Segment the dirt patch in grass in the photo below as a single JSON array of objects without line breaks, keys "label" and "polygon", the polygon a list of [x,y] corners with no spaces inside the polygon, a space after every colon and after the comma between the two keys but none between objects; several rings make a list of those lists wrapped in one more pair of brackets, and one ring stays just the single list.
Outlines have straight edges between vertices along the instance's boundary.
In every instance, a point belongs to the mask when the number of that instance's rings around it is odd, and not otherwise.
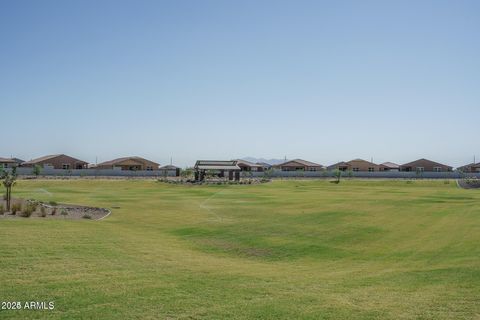
[{"label": "dirt patch in grass", "polygon": [[267,257],[272,257],[272,251],[268,249],[255,247],[250,247],[239,245],[239,244],[223,240],[213,239],[202,239],[194,242],[198,242],[197,243],[209,249],[217,250],[225,252],[233,253],[237,255],[248,257],[260,257],[258,258]]},{"label": "dirt patch in grass", "polygon": [[0,208],[4,208],[3,214],[0,214],[0,219],[24,219],[28,218],[32,219],[64,219],[77,220],[81,219],[90,220],[99,220],[104,218],[110,214],[110,210],[103,208],[64,204],[49,204],[33,200],[17,199],[12,199],[11,210],[6,213],[6,204],[3,198],[0,202]]}]

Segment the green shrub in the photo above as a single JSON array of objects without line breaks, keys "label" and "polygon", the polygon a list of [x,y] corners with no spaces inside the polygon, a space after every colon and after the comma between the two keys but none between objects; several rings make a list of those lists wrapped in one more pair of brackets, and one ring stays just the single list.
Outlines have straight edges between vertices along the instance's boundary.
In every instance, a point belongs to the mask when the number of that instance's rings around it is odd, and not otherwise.
[{"label": "green shrub", "polygon": [[60,213],[60,214],[65,217],[69,214],[68,213],[66,209],[62,209]]},{"label": "green shrub", "polygon": [[85,214],[81,217],[84,219],[92,219],[92,216],[88,214]]},{"label": "green shrub", "polygon": [[52,200],[52,201],[47,202],[50,203],[48,204],[52,206],[56,206],[59,204],[57,202]]},{"label": "green shrub", "polygon": [[0,215],[3,215],[5,211],[5,209],[3,205],[4,204],[0,205]]}]

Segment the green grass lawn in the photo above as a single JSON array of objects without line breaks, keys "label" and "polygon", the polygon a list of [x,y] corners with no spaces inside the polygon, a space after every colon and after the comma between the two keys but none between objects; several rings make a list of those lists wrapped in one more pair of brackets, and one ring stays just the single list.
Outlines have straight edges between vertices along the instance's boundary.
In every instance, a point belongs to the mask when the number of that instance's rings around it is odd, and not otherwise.
[{"label": "green grass lawn", "polygon": [[338,185],[323,181],[281,181],[260,185],[218,186],[190,186],[168,185],[152,181],[111,181],[103,180],[39,181],[19,181],[14,190],[14,196],[76,204],[118,208],[104,221],[43,220],[39,218],[0,219],[0,301],[55,301],[54,311],[0,311],[0,318],[77,319],[377,319],[470,319],[480,317],[480,190],[464,190],[443,181],[343,181]]}]

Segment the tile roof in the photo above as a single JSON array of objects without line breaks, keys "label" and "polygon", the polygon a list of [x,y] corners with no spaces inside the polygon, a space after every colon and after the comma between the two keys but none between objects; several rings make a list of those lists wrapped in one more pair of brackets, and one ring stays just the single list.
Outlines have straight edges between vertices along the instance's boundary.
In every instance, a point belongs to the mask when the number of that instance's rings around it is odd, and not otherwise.
[{"label": "tile roof", "polygon": [[132,160],[142,164],[142,163],[146,162],[155,163],[153,164],[159,165],[159,164],[153,161],[148,160],[141,157],[135,156],[132,156],[128,157],[123,157],[107,161],[97,164],[97,166],[108,166],[112,165],[112,166],[123,162],[128,160]]},{"label": "tile roof", "polygon": [[312,167],[322,167],[322,165],[308,161],[301,159],[293,159],[277,165],[275,166],[284,166],[288,164],[288,163],[295,162],[305,166]]}]

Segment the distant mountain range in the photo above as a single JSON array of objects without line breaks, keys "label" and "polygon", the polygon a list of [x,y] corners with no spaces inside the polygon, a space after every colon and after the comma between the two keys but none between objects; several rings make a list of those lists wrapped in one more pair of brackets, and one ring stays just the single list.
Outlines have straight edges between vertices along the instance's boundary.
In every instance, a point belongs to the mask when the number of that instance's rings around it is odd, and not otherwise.
[{"label": "distant mountain range", "polygon": [[243,157],[242,160],[245,160],[254,163],[267,163],[273,165],[279,164],[285,162],[285,159],[267,159],[263,158],[247,157]]}]

